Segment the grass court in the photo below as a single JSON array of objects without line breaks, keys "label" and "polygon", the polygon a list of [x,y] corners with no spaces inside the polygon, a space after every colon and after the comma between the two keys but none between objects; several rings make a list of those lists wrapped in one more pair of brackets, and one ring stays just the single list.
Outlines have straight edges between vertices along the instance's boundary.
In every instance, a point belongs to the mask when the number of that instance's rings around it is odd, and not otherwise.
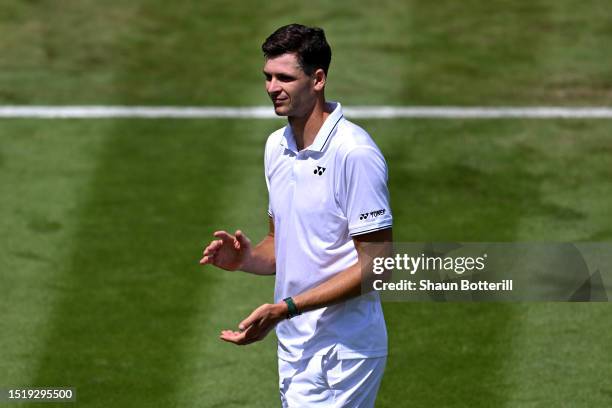
[{"label": "grass court", "polygon": [[[235,327],[253,308],[272,299],[273,279],[200,267],[197,260],[215,229],[242,229],[255,241],[267,230],[267,194],[263,174],[263,149],[267,134],[284,125],[284,120],[212,119],[200,120],[88,119],[66,120],[2,119],[0,125],[0,387],[69,386],[77,388],[77,407],[269,407],[278,405],[275,337],[241,349],[216,339],[221,329]],[[612,100],[611,10],[605,1],[409,1],[356,2],[258,3],[132,1],[5,1],[0,8],[0,105],[145,105],[250,106],[267,104],[262,73],[261,41],[277,27],[294,21],[324,27],[333,52],[327,97],[347,105],[476,106],[609,106]],[[388,161],[396,241],[612,241],[612,124],[609,120],[459,119],[399,119],[395,120],[354,120],[372,134]],[[515,303],[511,304],[385,303],[390,353],[377,407],[600,407],[612,405],[610,346],[612,339],[610,307],[607,303]]]}]

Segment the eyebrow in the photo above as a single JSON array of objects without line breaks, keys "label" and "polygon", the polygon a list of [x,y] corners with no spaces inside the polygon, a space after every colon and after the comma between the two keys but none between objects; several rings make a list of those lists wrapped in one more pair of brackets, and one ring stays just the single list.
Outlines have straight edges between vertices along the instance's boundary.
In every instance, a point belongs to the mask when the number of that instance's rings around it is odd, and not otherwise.
[{"label": "eyebrow", "polygon": [[[284,73],[281,72],[276,74],[277,77],[283,77],[293,79],[297,79],[295,75]],[[264,70],[262,71],[265,76],[273,76],[273,74]]]}]

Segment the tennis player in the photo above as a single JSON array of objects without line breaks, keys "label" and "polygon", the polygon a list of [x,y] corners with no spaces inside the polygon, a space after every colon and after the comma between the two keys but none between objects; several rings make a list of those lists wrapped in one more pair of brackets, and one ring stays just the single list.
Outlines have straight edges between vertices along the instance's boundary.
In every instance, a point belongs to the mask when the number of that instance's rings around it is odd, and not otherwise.
[{"label": "tennis player", "polygon": [[326,101],[324,92],[332,53],[322,29],[292,24],[279,28],[263,42],[265,87],[277,115],[287,117],[288,125],[272,133],[266,142],[264,166],[269,195],[269,233],[255,246],[240,229],[233,234],[223,231],[214,232],[215,239],[204,249],[201,265],[210,264],[226,270],[240,270],[260,275],[275,275],[274,303],[260,305],[238,325],[238,330],[223,330],[219,336],[222,340],[239,345],[246,345],[262,339],[275,327],[277,336],[280,396],[283,407],[373,407],[383,374],[387,355],[387,333],[378,292],[362,290],[362,275],[370,247],[390,247],[392,239],[392,216],[387,185],[387,167],[382,154],[368,133],[344,117],[340,103]]}]

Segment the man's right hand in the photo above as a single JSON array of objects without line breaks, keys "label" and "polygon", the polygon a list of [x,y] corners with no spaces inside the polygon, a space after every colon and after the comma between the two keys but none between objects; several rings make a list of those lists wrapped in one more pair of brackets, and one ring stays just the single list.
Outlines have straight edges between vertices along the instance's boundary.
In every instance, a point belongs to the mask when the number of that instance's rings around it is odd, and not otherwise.
[{"label": "man's right hand", "polygon": [[201,265],[211,264],[220,268],[231,271],[242,269],[245,261],[251,254],[251,243],[247,236],[243,234],[241,230],[237,230],[235,236],[230,234],[225,231],[217,231],[213,234],[217,239],[212,241],[203,251],[203,257],[200,261]]}]

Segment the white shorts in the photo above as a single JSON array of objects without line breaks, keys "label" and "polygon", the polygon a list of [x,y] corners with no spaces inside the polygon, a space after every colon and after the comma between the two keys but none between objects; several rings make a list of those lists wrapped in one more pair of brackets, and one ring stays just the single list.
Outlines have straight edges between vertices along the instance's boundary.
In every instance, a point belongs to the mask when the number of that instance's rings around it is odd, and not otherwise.
[{"label": "white shorts", "polygon": [[387,357],[345,359],[339,360],[334,349],[326,355],[313,357],[295,362],[289,362],[279,358],[279,384],[282,407],[298,408],[311,407],[374,407],[377,394],[383,374]]}]

